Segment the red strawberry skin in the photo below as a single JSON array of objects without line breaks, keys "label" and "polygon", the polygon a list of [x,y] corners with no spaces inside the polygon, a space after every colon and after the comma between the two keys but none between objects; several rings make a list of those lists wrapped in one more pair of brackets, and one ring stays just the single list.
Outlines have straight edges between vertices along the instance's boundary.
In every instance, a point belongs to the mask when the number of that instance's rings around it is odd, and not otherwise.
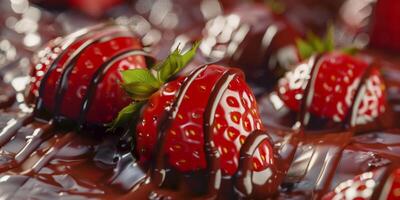
[{"label": "red strawberry skin", "polygon": [[[38,60],[34,65],[31,72],[31,86],[29,92],[31,96],[38,97],[40,84],[45,84],[43,95],[44,106],[49,112],[54,112],[56,91],[59,86],[61,76],[66,67],[67,63],[84,43],[90,40],[98,38],[105,39],[100,42],[96,43],[90,45],[77,56],[77,60],[74,64],[72,71],[68,79],[68,86],[62,99],[60,111],[62,115],[72,119],[77,120],[79,116],[81,107],[88,88],[96,72],[103,63],[114,56],[122,52],[133,49],[141,49],[141,44],[137,38],[128,35],[121,28],[115,27],[111,27],[90,33],[86,36],[75,41],[66,49],[64,54],[61,53],[62,45],[65,45],[74,36],[68,36],[63,39],[59,39],[52,42],[38,54]],[[117,81],[121,81],[121,75],[120,71],[146,67],[145,61],[142,56],[125,56],[114,63],[111,68],[107,71],[102,80],[97,86],[96,92],[86,120],[91,123],[102,124],[111,122],[122,108],[130,103],[130,99],[120,87]],[[60,59],[56,66],[55,70],[48,72],[49,68],[55,61],[58,56]],[[42,82],[45,73],[50,73],[45,83]]]},{"label": "red strawberry skin", "polygon": [[[290,109],[299,112],[304,97],[307,84],[310,84],[309,94],[312,98],[308,111],[320,117],[332,119],[337,122],[342,122],[350,111],[354,101],[354,106],[357,106],[358,121],[362,122],[367,121],[383,112],[386,99],[385,93],[385,89],[380,72],[376,69],[372,69],[365,81],[363,81],[363,77],[368,67],[367,63],[352,56],[337,52],[333,52],[322,55],[315,64],[313,73],[311,72],[313,67],[308,60],[300,64],[293,70],[287,73],[278,83],[278,95]],[[362,81],[364,85],[360,91],[365,92],[366,95],[360,96],[356,93]],[[366,118],[363,121],[362,117]]]},{"label": "red strawberry skin", "polygon": [[[203,129],[205,110],[213,88],[217,82],[227,72],[228,68],[216,65],[208,65],[206,69],[199,74],[189,86],[179,107],[176,117],[165,132],[166,139],[165,148],[165,156],[169,158],[169,164],[173,167],[183,172],[194,171],[206,168],[206,162],[204,148],[204,134],[205,130]],[[221,100],[218,104],[215,116],[215,122],[212,127],[213,133],[213,141],[220,154],[221,166],[223,173],[233,175],[237,169],[239,157],[239,151],[247,136],[254,130],[264,129],[259,115],[255,98],[249,88],[246,84],[242,75],[236,75],[229,85],[228,89],[224,91]],[[136,128],[136,150],[142,161],[150,160],[154,152],[158,134],[157,129],[161,122],[160,117],[165,110],[170,107],[175,100],[178,91],[184,79],[180,78],[167,84],[151,97],[148,103],[144,108],[142,112],[142,117]],[[267,166],[273,164],[272,152],[272,148],[270,144],[264,144],[259,147],[259,151],[255,154],[254,165],[254,170],[262,170]]]},{"label": "red strawberry skin", "polygon": [[371,27],[371,31],[370,36],[371,46],[379,48],[387,49],[389,50],[400,51],[400,28],[398,20],[400,19],[400,2],[396,0],[379,0],[376,4],[373,16]]}]

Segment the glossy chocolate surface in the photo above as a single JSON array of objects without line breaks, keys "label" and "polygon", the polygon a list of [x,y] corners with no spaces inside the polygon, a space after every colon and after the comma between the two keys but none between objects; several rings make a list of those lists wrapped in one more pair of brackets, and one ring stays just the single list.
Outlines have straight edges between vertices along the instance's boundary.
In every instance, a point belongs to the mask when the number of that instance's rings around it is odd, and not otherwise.
[{"label": "glossy chocolate surface", "polygon": [[[257,131],[247,138],[241,150],[239,170],[234,177],[219,176],[218,171],[218,160],[212,145],[205,145],[208,165],[206,170],[183,174],[164,165],[163,161],[162,137],[160,137],[158,155],[154,166],[143,166],[138,163],[128,147],[130,137],[126,133],[110,134],[98,130],[78,132],[62,129],[49,122],[33,118],[33,109],[29,109],[24,102],[22,90],[0,79],[0,198],[11,199],[172,199],[236,199],[245,198],[264,199],[268,197],[279,199],[320,199],[328,192],[332,191],[340,184],[359,175],[373,171],[374,175],[370,178],[374,183],[370,197],[375,199],[386,195],[382,189],[391,172],[400,167],[400,130],[395,119],[399,119],[400,87],[400,71],[397,65],[398,61],[381,56],[374,52],[365,52],[364,56],[370,59],[376,57],[380,62],[388,89],[389,101],[388,111],[367,127],[332,124],[312,116],[308,124],[303,120],[307,114],[306,103],[302,112],[296,113],[291,112],[276,100],[273,93],[265,94],[258,99],[264,123],[267,128],[267,133]],[[254,151],[254,147],[266,140],[271,141],[274,145],[276,162],[275,177],[268,177],[265,171],[258,173],[252,171],[249,165],[249,158]],[[238,74],[235,70],[229,70],[218,82],[208,103],[206,121],[212,121],[212,105],[218,101],[218,93],[223,92],[225,83]],[[174,109],[166,111],[163,126],[168,126],[169,120],[173,119]],[[204,68],[200,67],[185,80],[182,87],[190,85],[190,79]],[[3,70],[0,66],[0,74],[7,76],[11,74],[12,70]],[[96,78],[92,80],[93,93],[98,82]],[[101,78],[101,72],[108,68],[105,64],[96,77]],[[205,133],[206,144],[212,139]],[[317,61],[310,62],[313,68],[317,67]],[[180,92],[176,99],[183,98],[184,92]],[[90,105],[90,94],[85,102]],[[21,66],[13,65],[17,70]],[[160,136],[163,132],[160,125]]]},{"label": "glossy chocolate surface", "polygon": [[[15,93],[8,84],[2,83],[5,98],[0,99],[1,111],[0,124],[1,166],[0,196],[6,198],[23,199],[27,197],[43,199],[71,198],[82,199],[90,198],[99,199],[122,198],[155,199],[168,197],[175,199],[215,197],[219,199],[229,199],[243,197],[263,198],[269,196],[288,199],[321,198],[326,192],[331,191],[340,183],[356,176],[372,170],[378,171],[373,195],[378,196],[382,185],[391,171],[399,167],[399,130],[395,124],[390,124],[384,128],[379,128],[375,131],[364,131],[356,133],[350,129],[344,128],[327,130],[322,126],[320,131],[294,128],[281,122],[282,116],[268,103],[269,99],[261,98],[259,101],[268,131],[268,136],[264,133],[255,133],[248,138],[249,144],[255,144],[261,140],[268,139],[274,143],[281,172],[281,177],[273,181],[275,190],[268,192],[269,185],[259,186],[255,179],[250,178],[250,184],[254,184],[252,192],[247,194],[236,191],[245,191],[248,186],[247,180],[236,175],[235,178],[225,177],[212,177],[214,166],[205,171],[181,174],[174,170],[167,173],[174,178],[160,184],[159,180],[165,180],[154,173],[163,168],[158,169],[146,166],[140,166],[130,152],[120,142],[120,135],[111,135],[100,132],[92,133],[67,132],[56,128],[50,123],[34,120],[31,112],[20,110],[21,104],[14,101]],[[400,73],[390,65],[384,65],[383,72]],[[391,95],[391,107],[397,107],[396,95]],[[399,82],[388,83],[388,88],[398,88]],[[188,188],[188,184],[197,184],[196,190]],[[243,153],[253,145],[244,145],[242,151]],[[246,166],[245,153],[240,166]],[[220,187],[206,189],[218,182]],[[238,169],[244,173],[248,167]],[[208,162],[213,163],[211,154]],[[263,177],[263,173],[255,175]],[[224,91],[217,88],[215,91]],[[227,72],[226,79],[230,76]]]}]

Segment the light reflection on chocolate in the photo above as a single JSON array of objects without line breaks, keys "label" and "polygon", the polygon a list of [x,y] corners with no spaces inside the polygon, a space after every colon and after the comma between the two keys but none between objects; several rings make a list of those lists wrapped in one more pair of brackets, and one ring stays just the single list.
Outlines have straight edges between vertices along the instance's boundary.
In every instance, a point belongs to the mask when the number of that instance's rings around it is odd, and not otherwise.
[{"label": "light reflection on chocolate", "polygon": [[[141,166],[127,149],[119,147],[120,135],[109,135],[102,132],[88,133],[65,132],[61,130],[53,130],[52,124],[32,119],[30,112],[25,111],[16,106],[18,97],[13,87],[0,81],[0,172],[0,198],[19,199],[33,198],[42,199],[160,199],[186,199],[194,197],[188,192],[197,188],[207,188],[210,184],[191,186],[194,179],[199,178],[198,174],[171,174],[178,179],[183,180],[179,186],[168,188],[158,187],[150,175],[151,171],[145,166]],[[312,131],[291,128],[298,118],[288,111],[278,97],[271,94],[267,99],[263,97],[259,100],[261,109],[264,111],[265,123],[268,128],[269,140],[275,144],[274,149],[277,153],[276,158],[282,168],[283,179],[272,183],[275,187],[266,193],[267,189],[259,185],[261,178],[251,180],[259,190],[253,198],[269,197],[281,199],[300,199],[321,198],[330,191],[340,191],[349,186],[355,188],[353,184],[362,181],[369,181],[365,197],[377,198],[379,194],[385,195],[382,186],[391,172],[400,166],[400,143],[400,133],[395,123],[390,129],[380,128],[376,131],[362,131],[356,136],[352,130],[342,129],[334,129],[324,130],[325,126],[321,125],[320,130]],[[384,76],[388,82],[390,104],[399,103],[400,93],[399,70],[396,65],[383,66]],[[233,180],[229,177],[218,177],[220,187],[214,194],[217,199],[238,199],[240,195],[247,198],[250,193],[239,193],[234,186],[239,179]],[[280,31],[272,26],[267,26],[260,38],[265,47],[273,41],[272,37]],[[129,19],[138,25],[137,30],[146,35],[151,25],[137,17]],[[226,41],[232,33],[228,28],[226,33],[220,32],[220,42],[232,44]],[[190,41],[190,37],[181,36],[178,40],[182,43]],[[227,48],[224,55],[234,54],[235,50],[229,53]],[[149,42],[158,36],[148,36]],[[199,195],[198,199],[210,197],[206,195]],[[208,55],[219,56],[220,52]],[[230,25],[236,25],[233,19]],[[311,120],[311,124],[320,122]],[[20,92],[20,88],[13,86]],[[355,192],[346,194],[351,195]]]}]

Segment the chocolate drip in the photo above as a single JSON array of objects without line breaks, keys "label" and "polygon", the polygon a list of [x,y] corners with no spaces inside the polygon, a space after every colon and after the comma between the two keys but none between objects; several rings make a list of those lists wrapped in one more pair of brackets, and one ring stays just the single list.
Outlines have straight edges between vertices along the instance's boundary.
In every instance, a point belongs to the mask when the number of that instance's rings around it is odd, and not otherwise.
[{"label": "chocolate drip", "polygon": [[305,89],[304,92],[300,107],[300,111],[298,116],[299,120],[298,121],[300,130],[303,130],[308,123],[310,118],[310,114],[308,112],[310,106],[312,102],[312,99],[314,95],[314,83],[319,70],[320,65],[318,63],[321,57],[321,55],[314,55],[309,59],[308,64],[310,68],[310,79],[305,83],[307,84]]},{"label": "chocolate drip", "polygon": [[156,147],[154,165],[155,165],[151,175],[152,180],[159,186],[163,185],[166,175],[166,171],[165,167],[166,163],[165,152],[166,133],[170,126],[172,122],[176,117],[179,107],[183,100],[185,94],[191,84],[196,78],[199,74],[203,72],[207,67],[207,65],[203,65],[205,66],[200,67],[194,71],[187,77],[186,77],[181,86],[176,97],[175,101],[169,109],[165,110],[161,117],[157,128],[158,132],[157,144]]},{"label": "chocolate drip", "polygon": [[149,64],[153,62],[154,62],[154,58],[152,57],[146,52],[142,50],[136,49],[131,49],[126,51],[125,51],[115,55],[106,61],[98,68],[89,85],[88,90],[83,99],[83,102],[81,107],[80,114],[78,121],[79,128],[83,128],[86,118],[87,115],[91,106],[91,103],[96,93],[97,87],[98,85],[102,80],[104,76],[113,64],[119,60],[125,57],[132,56],[144,56],[146,57]]},{"label": "chocolate drip", "polygon": [[220,157],[218,150],[215,146],[213,138],[213,131],[214,119],[217,107],[223,94],[228,87],[230,82],[239,74],[242,74],[238,69],[230,68],[218,81],[213,88],[209,98],[208,103],[203,115],[204,122],[203,126],[204,138],[204,149],[207,166],[206,171],[207,181],[206,181],[208,189],[207,190],[207,194],[213,196],[217,194],[220,187],[222,174],[221,173],[219,157]]},{"label": "chocolate drip", "polygon": [[[275,161],[269,166],[261,171],[257,172],[253,170],[253,156],[259,146],[265,142],[272,143],[267,133],[263,131],[257,130],[251,133],[246,139],[240,150],[240,157],[238,170],[235,175],[235,189],[239,192],[242,197],[247,197],[259,199],[264,198],[270,197],[277,192],[277,189],[281,183],[283,178],[284,173],[280,173],[278,169],[280,169],[279,163]],[[275,159],[276,157],[273,152],[269,152],[273,154],[268,154]],[[254,179],[258,179],[257,183],[253,183]]]},{"label": "chocolate drip", "polygon": [[355,107],[356,102],[358,98],[363,98],[360,96],[360,92],[363,86],[366,82],[371,73],[372,70],[375,63],[370,63],[367,68],[364,72],[361,77],[361,80],[356,90],[355,95],[351,103],[350,112],[348,112],[343,124],[344,126],[344,128],[351,128],[355,126],[356,125],[351,122],[356,119],[354,119],[354,114],[356,114],[358,110],[359,109]]}]

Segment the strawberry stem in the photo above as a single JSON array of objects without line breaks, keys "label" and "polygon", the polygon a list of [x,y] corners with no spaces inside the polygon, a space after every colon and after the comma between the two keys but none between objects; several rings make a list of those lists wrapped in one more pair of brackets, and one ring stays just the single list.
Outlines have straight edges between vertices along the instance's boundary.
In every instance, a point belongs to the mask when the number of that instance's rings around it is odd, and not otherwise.
[{"label": "strawberry stem", "polygon": [[133,116],[139,116],[142,106],[146,104],[148,99],[166,83],[169,79],[177,74],[192,60],[196,53],[200,43],[196,42],[188,52],[184,53],[178,47],[165,59],[149,69],[135,69],[127,70],[122,72],[122,81],[121,86],[130,97],[132,98],[133,102],[121,110],[116,118],[109,124],[110,130],[114,130],[119,127],[126,127],[131,120]]}]

